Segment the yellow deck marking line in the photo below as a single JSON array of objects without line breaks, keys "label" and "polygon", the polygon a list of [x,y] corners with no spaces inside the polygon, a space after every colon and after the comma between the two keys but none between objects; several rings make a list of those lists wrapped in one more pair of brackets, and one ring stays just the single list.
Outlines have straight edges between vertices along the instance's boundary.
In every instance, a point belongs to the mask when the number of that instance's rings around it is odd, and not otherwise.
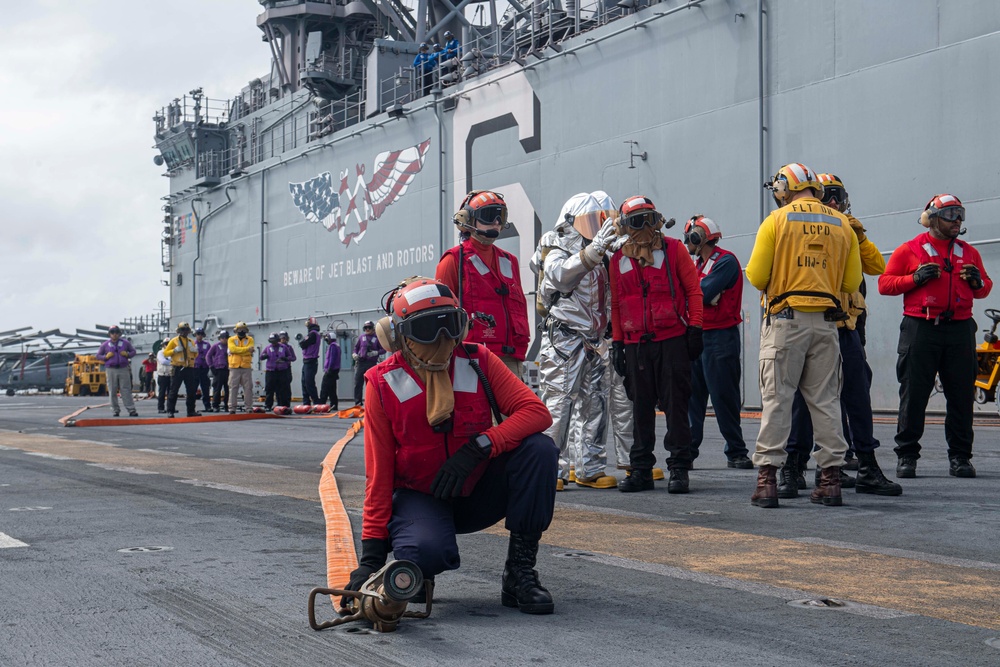
[{"label": "yellow deck marking line", "polygon": [[[807,544],[797,541],[557,506],[553,524],[543,537],[543,543],[560,548],[600,553],[769,585],[791,588],[964,624],[1000,630],[1000,571],[950,565],[825,545]],[[0,431],[0,446],[71,457],[78,460],[128,466],[177,476],[264,490],[318,503],[317,474],[220,463],[195,457],[162,456],[91,442]],[[364,481],[345,475],[337,487],[345,508],[359,509],[363,503]],[[773,513],[775,522],[785,513],[809,510],[785,507]],[[508,533],[499,524],[485,532],[505,537]],[[353,556],[353,535],[342,529],[345,549],[348,541]],[[839,512],[838,508],[823,508],[818,511]]]},{"label": "yellow deck marking line", "polygon": [[[323,461],[319,492],[326,522],[327,582],[327,588],[343,588],[348,582],[352,571],[359,566],[355,548],[352,526],[342,499],[334,472],[340,456],[346,446],[362,429],[363,421],[357,421],[350,428],[347,434],[335,443]],[[330,595],[335,611],[340,612],[339,600]]]}]

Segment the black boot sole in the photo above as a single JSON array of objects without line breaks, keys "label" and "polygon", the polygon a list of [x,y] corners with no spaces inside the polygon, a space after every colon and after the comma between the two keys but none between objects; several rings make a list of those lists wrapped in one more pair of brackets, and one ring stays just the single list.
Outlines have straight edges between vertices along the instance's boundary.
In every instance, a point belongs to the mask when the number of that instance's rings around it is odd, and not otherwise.
[{"label": "black boot sole", "polygon": [[902,488],[894,489],[888,489],[884,487],[876,486],[870,486],[862,484],[857,484],[855,487],[855,492],[862,494],[871,494],[885,496],[897,496],[902,495]]},{"label": "black boot sole", "polygon": [[778,498],[765,498],[763,499],[751,500],[751,505],[762,508],[779,508]]},{"label": "black boot sole", "polygon": [[896,470],[896,477],[904,479],[911,479],[916,478],[915,470],[902,470],[898,468]]},{"label": "black boot sole", "polygon": [[779,487],[777,491],[777,497],[780,499],[786,499],[795,498],[799,497],[799,490],[797,487],[790,490],[783,490]]},{"label": "black boot sole", "polygon": [[651,481],[648,485],[643,485],[638,487],[629,485],[630,486],[623,486],[624,481],[618,485],[618,491],[625,493],[630,493],[646,491],[651,491],[655,490],[655,487]]},{"label": "black boot sole", "polygon": [[843,504],[842,497],[836,497],[832,498],[828,497],[816,498],[810,497],[811,503],[817,504],[821,504],[825,506],[842,506]]},{"label": "black boot sole", "polygon": [[668,484],[668,488],[667,489],[669,494],[685,494],[689,493],[689,487],[687,484],[681,485],[672,485]]},{"label": "black boot sole", "polygon": [[502,590],[501,597],[501,602],[504,607],[512,608],[516,608],[523,613],[532,614],[551,614],[554,610],[554,602],[526,604],[520,604],[514,594]]}]

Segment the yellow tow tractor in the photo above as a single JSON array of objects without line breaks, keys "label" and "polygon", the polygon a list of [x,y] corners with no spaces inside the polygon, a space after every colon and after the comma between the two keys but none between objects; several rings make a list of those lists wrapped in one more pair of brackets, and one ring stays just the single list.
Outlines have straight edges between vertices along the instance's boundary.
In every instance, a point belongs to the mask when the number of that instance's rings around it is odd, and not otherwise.
[{"label": "yellow tow tractor", "polygon": [[75,359],[68,363],[69,367],[65,387],[65,394],[71,396],[104,395],[107,393],[106,376],[103,365],[99,363],[94,355],[76,355]]},{"label": "yellow tow tractor", "polygon": [[992,322],[991,328],[985,331],[984,341],[976,347],[977,362],[977,377],[975,381],[975,402],[985,404],[995,400],[1000,412],[1000,397],[997,390],[1000,383],[1000,340],[996,333],[1000,320],[1000,310],[992,309],[986,309],[985,314]]}]

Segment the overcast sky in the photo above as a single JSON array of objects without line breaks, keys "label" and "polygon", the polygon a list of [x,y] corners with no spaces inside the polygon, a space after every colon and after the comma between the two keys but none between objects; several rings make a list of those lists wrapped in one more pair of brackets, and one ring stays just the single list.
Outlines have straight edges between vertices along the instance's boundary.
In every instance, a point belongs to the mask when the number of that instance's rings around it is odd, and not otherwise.
[{"label": "overcast sky", "polygon": [[161,205],[169,184],[153,161],[153,111],[200,85],[208,98],[226,99],[269,69],[270,55],[254,20],[262,8],[256,0],[34,0],[4,3],[5,34],[0,43],[0,207],[5,233],[3,259],[0,263],[0,331],[26,326],[71,332],[159,311],[159,302],[168,300],[160,259]]}]

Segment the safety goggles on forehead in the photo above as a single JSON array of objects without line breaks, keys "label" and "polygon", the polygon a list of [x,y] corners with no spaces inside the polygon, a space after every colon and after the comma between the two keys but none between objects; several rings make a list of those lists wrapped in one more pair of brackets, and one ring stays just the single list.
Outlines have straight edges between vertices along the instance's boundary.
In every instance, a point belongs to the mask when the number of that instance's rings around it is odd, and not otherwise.
[{"label": "safety goggles on forehead", "polygon": [[947,206],[936,211],[935,215],[946,222],[960,222],[965,220],[965,208],[961,206]]},{"label": "safety goggles on forehead", "polygon": [[461,338],[465,334],[468,323],[468,314],[463,310],[450,308],[413,315],[401,322],[396,326],[402,336],[419,343],[427,344],[434,343],[442,334],[453,340]]},{"label": "safety goggles on forehead", "polygon": [[507,221],[507,210],[505,206],[497,205],[489,205],[478,208],[472,211],[472,218],[480,223],[488,225],[506,225]]},{"label": "safety goggles on forehead", "polygon": [[657,220],[656,212],[649,210],[642,210],[626,215],[624,222],[629,228],[637,230],[647,226],[654,227]]}]

